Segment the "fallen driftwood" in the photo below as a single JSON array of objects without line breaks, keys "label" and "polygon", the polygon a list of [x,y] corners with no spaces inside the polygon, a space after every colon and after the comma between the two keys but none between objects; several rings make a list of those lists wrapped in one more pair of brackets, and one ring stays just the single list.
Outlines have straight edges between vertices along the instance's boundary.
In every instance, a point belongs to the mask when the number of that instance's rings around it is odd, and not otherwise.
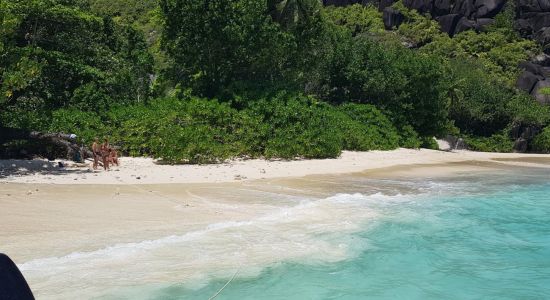
[{"label": "fallen driftwood", "polygon": [[49,133],[4,127],[0,127],[0,147],[6,148],[5,144],[11,141],[25,141],[29,142],[26,148],[6,150],[0,152],[0,155],[10,158],[9,156],[43,156],[49,159],[61,158],[72,159],[79,157],[82,161],[87,157],[92,157],[92,152],[84,146],[79,144],[75,135],[60,133]]}]

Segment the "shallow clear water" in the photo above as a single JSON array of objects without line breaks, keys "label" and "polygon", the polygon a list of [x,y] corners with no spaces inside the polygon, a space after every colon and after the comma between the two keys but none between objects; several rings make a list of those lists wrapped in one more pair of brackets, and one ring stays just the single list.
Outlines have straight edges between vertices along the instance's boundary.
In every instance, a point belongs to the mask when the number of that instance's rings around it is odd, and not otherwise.
[{"label": "shallow clear water", "polygon": [[[364,245],[363,249],[349,258],[335,263],[282,263],[265,269],[260,275],[249,278],[239,278],[238,274],[221,292],[216,299],[546,299],[550,294],[550,186],[548,173],[539,171],[511,174],[486,174],[482,176],[471,176],[443,182],[416,183],[426,189],[430,186],[430,193],[412,197],[398,197],[382,200],[367,198],[359,200],[379,214],[375,221],[363,225],[363,230],[352,235],[353,239]],[[162,299],[205,299],[219,291],[228,279],[214,281],[199,289],[193,290],[176,285],[151,291],[148,297]]]}]

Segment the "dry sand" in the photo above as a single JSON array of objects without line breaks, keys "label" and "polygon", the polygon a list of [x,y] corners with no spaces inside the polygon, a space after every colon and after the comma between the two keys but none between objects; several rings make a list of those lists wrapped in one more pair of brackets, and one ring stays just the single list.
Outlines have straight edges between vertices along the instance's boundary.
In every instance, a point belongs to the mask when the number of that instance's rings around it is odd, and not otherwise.
[{"label": "dry sand", "polygon": [[471,161],[480,162],[497,162],[501,164],[520,166],[541,167],[550,166],[550,155],[507,153],[487,153],[463,151],[449,152],[421,149],[422,150],[400,149],[392,151],[352,152],[346,151],[337,159],[324,159],[285,161],[271,161],[258,159],[250,160],[234,160],[226,163],[213,165],[165,165],[157,164],[152,158],[121,158],[121,166],[106,172],[102,170],[92,171],[89,164],[78,166],[69,162],[64,162],[68,167],[58,168],[58,161],[35,160],[29,161],[20,160],[0,161],[0,182],[26,183],[63,184],[154,184],[177,183],[214,183],[287,177],[300,177],[310,175],[351,173],[391,167],[422,164],[429,165]]}]

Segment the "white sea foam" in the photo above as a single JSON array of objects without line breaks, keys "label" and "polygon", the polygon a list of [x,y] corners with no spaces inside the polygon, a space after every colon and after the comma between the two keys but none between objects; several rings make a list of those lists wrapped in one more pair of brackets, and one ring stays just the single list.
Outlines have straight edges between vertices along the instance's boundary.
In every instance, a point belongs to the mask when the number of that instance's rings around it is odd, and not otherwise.
[{"label": "white sea foam", "polygon": [[372,209],[373,204],[402,200],[409,198],[401,195],[391,196],[378,193],[373,195],[353,194],[339,194],[323,199],[304,199],[296,205],[280,207],[266,214],[256,216],[247,221],[236,222],[232,221],[211,224],[203,229],[146,241],[118,244],[94,251],[71,253],[65,256],[36,259],[20,265],[21,270],[30,280],[40,299],[71,299],[83,292],[89,297],[100,296],[110,290],[125,286],[177,283],[193,286],[204,284],[211,278],[228,277],[239,269],[239,276],[253,276],[267,266],[280,262],[297,261],[304,263],[334,262],[352,257],[368,245],[359,238],[352,239],[353,233],[361,230],[364,224],[376,217],[376,211]]}]

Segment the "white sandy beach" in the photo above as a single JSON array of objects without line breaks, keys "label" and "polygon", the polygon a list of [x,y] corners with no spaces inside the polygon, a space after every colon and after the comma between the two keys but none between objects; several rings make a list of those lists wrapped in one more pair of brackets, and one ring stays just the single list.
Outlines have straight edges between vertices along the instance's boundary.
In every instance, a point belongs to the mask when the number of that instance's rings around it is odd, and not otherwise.
[{"label": "white sandy beach", "polygon": [[245,180],[266,179],[286,177],[300,177],[310,175],[351,173],[385,168],[420,164],[427,165],[453,163],[470,161],[475,162],[490,162],[516,166],[545,167],[550,163],[550,155],[536,154],[506,153],[488,153],[464,151],[448,152],[423,149],[419,150],[401,149],[391,151],[352,152],[346,151],[337,159],[324,159],[285,161],[271,161],[258,159],[248,160],[234,160],[223,164],[207,165],[166,165],[156,164],[152,158],[134,158],[124,157],[120,159],[121,167],[114,167],[109,171],[99,170],[95,171],[91,170],[90,163],[78,166],[70,162],[64,162],[67,167],[63,168],[58,168],[58,161],[36,160],[29,161],[19,160],[8,160],[0,161],[0,182],[23,183],[68,184],[155,184],[178,183],[209,183],[232,182]]}]

